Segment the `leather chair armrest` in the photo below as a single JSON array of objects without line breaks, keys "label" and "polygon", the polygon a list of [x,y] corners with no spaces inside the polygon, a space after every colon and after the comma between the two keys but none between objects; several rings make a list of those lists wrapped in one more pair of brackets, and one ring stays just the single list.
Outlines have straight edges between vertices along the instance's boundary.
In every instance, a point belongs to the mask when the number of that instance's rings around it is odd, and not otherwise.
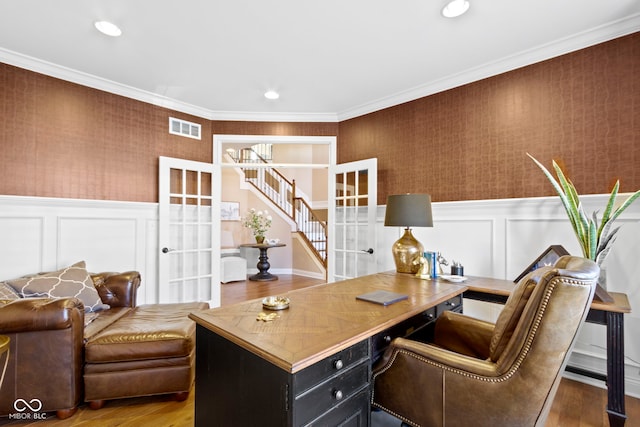
[{"label": "leather chair armrest", "polygon": [[26,332],[66,329],[72,327],[76,322],[82,329],[84,325],[84,306],[81,301],[75,298],[54,299],[44,298],[26,298],[14,300],[3,300],[0,304],[0,333],[4,334]]},{"label": "leather chair armrest", "polygon": [[495,324],[471,317],[458,313],[449,311],[442,314],[438,319],[435,326],[434,340],[433,344],[446,349],[466,355],[482,359],[487,359],[490,355],[490,346]]},{"label": "leather chair armrest", "polygon": [[386,370],[389,366],[393,365],[395,358],[395,353],[400,352],[412,356],[426,363],[449,370],[452,368],[457,369],[466,373],[489,377],[494,377],[498,376],[497,364],[489,360],[484,360],[460,354],[432,345],[416,341],[403,338],[396,338],[392,342],[381,360],[374,369],[374,372]]},{"label": "leather chair armrest", "polygon": [[137,291],[141,282],[140,272],[134,271],[120,273],[107,272],[91,274],[91,276],[102,301],[112,307],[135,307],[137,303]]}]

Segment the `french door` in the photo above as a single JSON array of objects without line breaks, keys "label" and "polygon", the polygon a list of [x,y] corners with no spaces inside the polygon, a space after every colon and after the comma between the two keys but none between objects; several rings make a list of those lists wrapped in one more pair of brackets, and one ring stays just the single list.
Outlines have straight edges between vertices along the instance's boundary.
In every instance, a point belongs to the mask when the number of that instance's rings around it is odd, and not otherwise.
[{"label": "french door", "polygon": [[328,221],[329,225],[328,278],[329,282],[347,279],[375,273],[377,268],[376,237],[377,179],[377,159],[373,158],[329,167],[329,194]]},{"label": "french door", "polygon": [[220,286],[218,262],[220,255],[220,245],[214,243],[219,241],[220,217],[219,213],[220,199],[220,177],[219,166],[211,164],[165,157],[159,157],[159,251],[158,258],[159,302],[209,301],[212,307],[220,306]]}]

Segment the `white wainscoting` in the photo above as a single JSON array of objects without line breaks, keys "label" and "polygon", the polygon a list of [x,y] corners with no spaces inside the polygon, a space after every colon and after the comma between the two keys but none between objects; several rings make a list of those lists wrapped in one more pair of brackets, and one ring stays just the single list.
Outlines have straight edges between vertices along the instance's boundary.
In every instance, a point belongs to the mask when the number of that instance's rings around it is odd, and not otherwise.
[{"label": "white wainscoting", "polygon": [[[434,228],[413,228],[413,235],[424,245],[425,250],[440,251],[449,262],[456,260],[463,264],[465,274],[510,279],[514,279],[550,245],[560,244],[572,254],[581,255],[580,248],[558,197],[514,199],[433,203]],[[626,393],[640,398],[640,341],[637,337],[640,330],[640,202],[636,201],[616,221],[616,225],[622,225],[618,238],[605,264],[609,290],[628,294],[633,312],[625,315]],[[605,327],[588,323],[583,328],[571,359],[570,364],[606,374],[606,344]],[[395,227],[384,227],[384,207],[380,207],[378,213],[378,259],[379,271],[395,269],[390,253],[393,242],[401,236],[402,229]],[[465,313],[494,322],[501,309],[500,305],[465,300]],[[590,215],[594,210],[603,211],[608,199],[608,195],[581,196],[586,212]],[[602,382],[568,374],[573,378],[603,387]]]},{"label": "white wainscoting", "polygon": [[[157,303],[158,205],[154,203],[142,203],[7,196],[0,196],[0,280],[37,272],[54,270],[84,259],[90,272],[137,270],[142,274],[143,282],[139,292],[139,303]],[[414,236],[424,244],[426,250],[440,251],[449,261],[460,261],[464,266],[465,274],[511,279],[516,277],[543,251],[552,244],[560,244],[573,254],[580,255],[580,250],[557,196],[546,198],[514,199],[433,203],[434,228],[414,228]],[[640,340],[636,339],[640,327],[640,202],[635,202],[616,222],[623,227],[606,264],[609,290],[627,293],[634,311],[625,316],[626,389],[628,394],[640,397]],[[585,324],[571,361],[574,365],[606,373],[604,326]],[[397,227],[383,227],[385,206],[378,208],[377,238],[378,271],[394,270],[390,247],[403,231]],[[494,321],[502,306],[471,301],[465,301],[465,313]],[[603,210],[607,200],[606,194],[582,197],[586,211]],[[587,380],[595,385],[604,386],[597,381]]]},{"label": "white wainscoting", "polygon": [[157,301],[157,228],[158,206],[154,203],[142,203],[27,197],[0,196],[0,280],[15,278],[25,274],[55,270],[82,260],[86,261],[87,269],[92,272],[112,271],[117,272],[133,270],[140,271],[143,281],[138,293],[138,303],[151,303]]}]

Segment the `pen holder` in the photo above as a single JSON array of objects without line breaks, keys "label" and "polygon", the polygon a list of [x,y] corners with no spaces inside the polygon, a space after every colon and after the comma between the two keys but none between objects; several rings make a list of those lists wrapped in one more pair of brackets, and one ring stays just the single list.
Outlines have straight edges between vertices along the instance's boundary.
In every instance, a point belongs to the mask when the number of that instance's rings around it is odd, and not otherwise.
[{"label": "pen holder", "polygon": [[464,270],[463,266],[451,266],[451,275],[463,276],[464,274]]}]

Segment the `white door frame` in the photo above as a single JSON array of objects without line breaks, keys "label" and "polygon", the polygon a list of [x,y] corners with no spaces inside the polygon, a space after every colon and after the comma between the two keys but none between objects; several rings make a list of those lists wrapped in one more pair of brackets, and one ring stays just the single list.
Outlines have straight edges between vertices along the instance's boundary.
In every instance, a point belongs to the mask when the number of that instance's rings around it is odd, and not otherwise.
[{"label": "white door frame", "polygon": [[248,145],[260,143],[281,144],[294,144],[309,145],[313,144],[328,145],[329,151],[329,164],[309,164],[271,163],[267,165],[251,164],[252,168],[261,167],[270,167],[280,168],[293,167],[316,168],[326,168],[336,163],[336,153],[337,137],[333,136],[288,136],[266,135],[245,135],[213,134],[213,164],[223,167],[238,167],[234,164],[226,164],[222,162],[223,156],[222,148],[223,144],[231,144]]}]

